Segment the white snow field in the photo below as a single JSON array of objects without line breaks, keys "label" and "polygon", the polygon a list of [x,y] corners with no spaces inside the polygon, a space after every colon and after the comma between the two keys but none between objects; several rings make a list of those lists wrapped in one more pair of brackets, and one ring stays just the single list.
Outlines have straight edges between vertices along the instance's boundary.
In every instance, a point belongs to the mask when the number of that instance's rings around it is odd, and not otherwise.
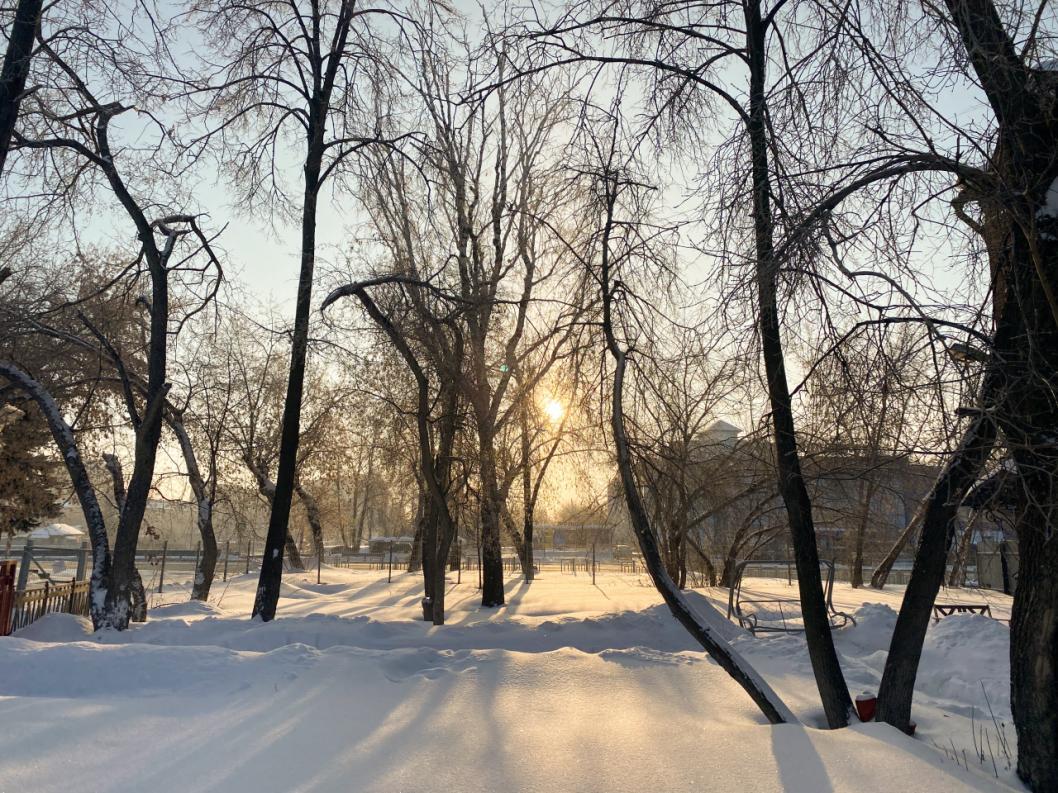
[{"label": "white snow field", "polygon": [[[730,638],[796,711],[805,726],[768,726],[738,686],[690,641],[643,576],[603,574],[593,587],[589,576],[545,572],[534,584],[510,580],[506,608],[481,611],[473,573],[448,593],[449,625],[435,628],[420,621],[421,578],[403,574],[388,585],[385,573],[324,568],[324,584],[315,585],[315,574],[287,574],[278,619],[268,624],[247,620],[257,578],[251,575],[216,584],[209,604],[186,603],[187,585],[171,587],[144,623],[122,633],[92,634],[87,620],[55,614],[0,642],[0,792],[7,793],[158,791],[453,793],[648,793],[685,791],[908,792],[1021,790],[1010,768],[1013,752],[1008,693],[1007,626],[980,616],[952,616],[930,627],[915,701],[916,739],[877,723],[836,731],[818,729],[822,717],[802,637],[784,634],[755,638],[731,625]],[[877,687],[900,594],[837,586],[835,604],[855,614],[859,624],[836,633],[852,693]],[[689,593],[696,608],[711,600],[726,609],[726,589]],[[754,580],[745,588],[792,594],[785,581]],[[946,590],[940,599],[980,602],[984,593]],[[1009,598],[988,593],[996,617],[1009,617]]]}]

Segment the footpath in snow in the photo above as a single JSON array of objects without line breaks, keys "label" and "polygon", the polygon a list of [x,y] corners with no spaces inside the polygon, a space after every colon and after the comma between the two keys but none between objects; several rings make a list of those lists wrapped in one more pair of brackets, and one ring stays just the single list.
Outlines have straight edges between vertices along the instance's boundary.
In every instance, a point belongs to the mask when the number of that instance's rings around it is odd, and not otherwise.
[{"label": "footpath in snow", "polygon": [[[755,638],[731,625],[730,638],[795,710],[805,726],[769,727],[740,688],[692,643],[642,576],[607,574],[597,578],[549,572],[532,584],[509,581],[506,608],[481,610],[475,583],[451,584],[447,625],[436,628],[420,621],[421,578],[404,574],[387,583],[385,573],[324,568],[323,585],[312,575],[287,575],[277,620],[268,624],[247,620],[257,579],[248,575],[215,585],[209,604],[188,603],[186,586],[157,597],[148,622],[123,633],[93,634],[87,620],[53,614],[0,643],[0,793],[156,791],[272,791],[637,793],[679,791],[844,792],[1021,790],[1011,769],[1014,750],[1009,708],[1008,628],[1003,622],[975,616],[952,616],[930,627],[915,700],[916,739],[876,723],[833,732],[817,728],[822,718],[803,639],[790,634]],[[836,639],[852,692],[876,690],[901,593],[836,587],[835,605],[855,615],[858,625],[837,631]],[[690,595],[695,606],[726,608],[726,590],[703,590]],[[746,588],[790,595],[785,581],[753,580]],[[1009,598],[988,593],[995,617],[1009,617]],[[947,591],[945,600],[981,600],[984,593]]]}]

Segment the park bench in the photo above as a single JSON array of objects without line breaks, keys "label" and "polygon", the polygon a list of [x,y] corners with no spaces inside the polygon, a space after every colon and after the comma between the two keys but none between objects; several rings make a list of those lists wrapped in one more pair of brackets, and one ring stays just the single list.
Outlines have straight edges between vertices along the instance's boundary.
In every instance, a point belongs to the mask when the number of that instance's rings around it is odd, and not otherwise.
[{"label": "park bench", "polygon": [[[785,576],[774,575],[765,577],[787,577],[792,584],[794,566],[791,560],[745,560],[736,567],[735,581],[729,592],[728,619],[734,617],[740,626],[753,634],[774,632],[791,633],[804,633],[803,625],[792,622],[795,616],[800,616],[801,601],[798,596],[767,595],[763,596],[753,593],[744,597],[742,586],[745,571],[748,566],[760,567],[762,572],[786,572]],[[834,563],[829,561],[821,561],[820,565],[824,573],[824,598],[832,627],[843,627],[851,622],[855,626],[855,620],[851,615],[835,610],[832,600],[834,577]],[[778,614],[778,620],[772,615],[775,610]]]},{"label": "park bench", "polygon": [[935,604],[933,608],[934,616],[934,620],[938,621],[942,618],[957,613],[965,613],[978,614],[992,618],[991,610],[989,604],[948,604]]}]

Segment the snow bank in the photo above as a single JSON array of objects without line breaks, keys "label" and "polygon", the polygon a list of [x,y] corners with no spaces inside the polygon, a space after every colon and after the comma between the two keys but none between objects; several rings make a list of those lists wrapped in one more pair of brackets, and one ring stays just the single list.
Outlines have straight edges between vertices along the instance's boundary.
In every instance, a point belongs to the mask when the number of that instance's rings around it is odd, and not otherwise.
[{"label": "snow bank", "polygon": [[21,639],[30,640],[38,642],[66,642],[83,640],[91,636],[93,630],[91,621],[81,616],[61,613],[49,613],[13,634]]},{"label": "snow bank", "polygon": [[[409,576],[387,584],[383,575],[330,570],[323,586],[292,577],[277,620],[266,624],[246,619],[256,581],[236,582],[217,591],[213,605],[180,603],[152,609],[150,621],[122,633],[87,634],[85,623],[60,615],[38,623],[37,635],[0,640],[0,723],[17,727],[0,731],[0,790],[58,793],[76,785],[98,793],[161,791],[416,793],[441,789],[472,793],[558,791],[622,793],[728,790],[828,793],[930,790],[934,793],[1002,790],[996,781],[958,767],[924,741],[910,739],[880,724],[833,732],[797,726],[768,727],[743,691],[688,639],[653,592],[635,577],[600,576],[594,588],[584,576],[544,578],[527,587],[511,581],[506,609],[482,610],[474,583],[451,588],[449,625],[437,628],[417,620],[419,580]],[[923,666],[947,664],[966,685],[929,680],[915,710],[925,734],[956,719],[947,699],[967,696],[975,670],[1003,671],[991,656],[1001,648],[1005,628],[971,617],[946,620],[930,630]],[[754,638],[732,624],[728,636],[802,715],[819,708],[802,636]],[[857,627],[838,631],[838,641],[852,685],[876,682],[894,615],[889,605],[860,606]],[[719,603],[723,592],[689,593],[692,604]],[[578,616],[560,616],[562,602]]]}]

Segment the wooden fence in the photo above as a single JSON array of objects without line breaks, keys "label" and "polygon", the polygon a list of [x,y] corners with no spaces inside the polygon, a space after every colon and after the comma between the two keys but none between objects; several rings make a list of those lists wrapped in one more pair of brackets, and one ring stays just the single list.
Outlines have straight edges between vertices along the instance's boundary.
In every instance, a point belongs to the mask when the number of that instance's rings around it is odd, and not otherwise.
[{"label": "wooden fence", "polygon": [[89,616],[89,581],[72,581],[61,583],[45,581],[44,586],[15,592],[10,615],[10,630],[15,631],[25,627],[46,614],[51,613],[67,613],[84,616]]}]

